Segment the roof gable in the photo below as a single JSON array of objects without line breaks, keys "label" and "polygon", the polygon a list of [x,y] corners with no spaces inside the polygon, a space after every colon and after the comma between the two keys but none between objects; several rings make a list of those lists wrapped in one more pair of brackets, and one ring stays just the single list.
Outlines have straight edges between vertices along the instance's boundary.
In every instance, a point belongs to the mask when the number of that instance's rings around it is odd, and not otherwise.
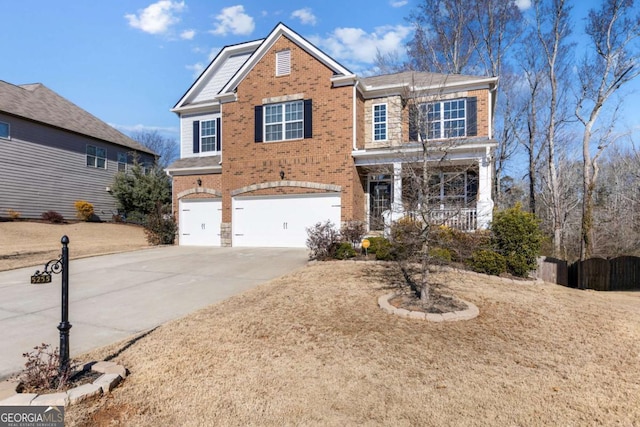
[{"label": "roof gable", "polygon": [[153,151],[145,147],[56,93],[40,83],[21,85],[17,86],[0,80],[0,111],[16,116],[83,135],[143,152],[156,155]]},{"label": "roof gable", "polygon": [[214,98],[226,84],[246,62],[261,44],[263,39],[224,47],[201,74],[187,91],[170,111],[178,112],[188,108],[195,108],[217,104],[217,102]]},{"label": "roof gable", "polygon": [[256,50],[224,87],[220,91],[221,96],[232,93],[255,66],[273,46],[280,37],[285,36],[290,40],[333,71],[334,75],[349,78],[355,79],[355,75],[345,67],[316,47],[311,43],[282,23],[279,23],[263,41]]}]

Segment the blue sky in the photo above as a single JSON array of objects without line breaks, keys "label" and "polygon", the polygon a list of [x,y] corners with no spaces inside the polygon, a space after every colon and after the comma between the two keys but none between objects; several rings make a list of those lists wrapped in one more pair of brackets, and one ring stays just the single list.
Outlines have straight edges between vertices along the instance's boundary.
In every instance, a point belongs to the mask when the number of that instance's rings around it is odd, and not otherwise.
[{"label": "blue sky", "polygon": [[[366,73],[371,71],[377,49],[384,53],[402,50],[411,36],[411,28],[405,19],[420,0],[356,0],[340,1],[326,0],[286,1],[282,0],[258,1],[153,0],[103,1],[67,0],[59,2],[47,0],[4,0],[2,12],[3,19],[0,28],[0,46],[3,56],[0,79],[15,84],[40,82],[101,119],[127,133],[136,130],[157,130],[166,136],[178,139],[178,117],[169,110],[190,86],[200,72],[223,46],[265,37],[279,22],[283,22],[356,73]],[[584,17],[585,3],[577,1],[576,11]],[[530,0],[516,0],[521,7],[526,8]],[[584,23],[580,20],[575,22],[576,32]]]},{"label": "blue sky", "polygon": [[408,15],[415,0],[374,0],[353,0],[345,1],[309,0],[305,2],[276,0],[268,1],[141,0],[119,1],[64,0],[60,2],[45,0],[3,1],[3,22],[0,26],[0,46],[3,56],[0,79],[15,84],[40,82],[101,119],[127,133],[132,129],[158,130],[167,136],[178,138],[178,117],[169,111],[189,87],[200,72],[223,46],[265,37],[279,22],[283,22],[356,72],[361,72],[371,67],[377,49],[386,52],[402,48],[409,38],[410,28],[404,18]]}]

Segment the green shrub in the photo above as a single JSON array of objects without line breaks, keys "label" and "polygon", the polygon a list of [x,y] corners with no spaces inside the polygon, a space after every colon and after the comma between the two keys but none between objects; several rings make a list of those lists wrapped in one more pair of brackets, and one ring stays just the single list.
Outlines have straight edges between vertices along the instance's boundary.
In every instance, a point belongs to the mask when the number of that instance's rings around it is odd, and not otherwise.
[{"label": "green shrub", "polygon": [[82,200],[78,200],[73,204],[76,210],[76,214],[78,218],[85,221],[89,221],[93,217],[94,213],[94,206],[90,203],[86,201]]},{"label": "green shrub", "polygon": [[507,267],[505,258],[500,254],[494,251],[488,250],[478,250],[471,255],[470,264],[473,270],[477,272],[493,275],[499,275],[505,272]]},{"label": "green shrub", "polygon": [[391,241],[394,257],[398,259],[408,259],[413,257],[420,253],[424,241],[423,232],[423,226],[421,222],[411,217],[406,216],[391,224]]},{"label": "green shrub", "polygon": [[491,228],[493,234],[492,243],[497,252],[505,256],[508,271],[512,274],[518,276],[525,276],[537,267],[536,258],[540,253],[543,235],[539,227],[540,222],[533,214],[523,211],[519,203],[512,208],[496,213]]},{"label": "green shrub", "polygon": [[334,258],[342,260],[352,258],[356,256],[356,252],[351,243],[347,242],[342,242],[338,247],[334,254]]},{"label": "green shrub", "polygon": [[441,262],[448,263],[452,262],[452,255],[449,249],[440,247],[437,247],[430,249],[429,254],[432,260]]},{"label": "green shrub", "polygon": [[53,211],[48,211],[41,214],[41,218],[46,221],[53,223],[59,224],[64,222],[64,219],[62,215],[57,212]]},{"label": "green shrub", "polygon": [[476,250],[490,248],[490,234],[485,231],[479,230],[472,233],[466,232],[446,226],[433,227],[430,231],[430,242],[432,246],[443,248],[449,251],[452,261],[461,262],[469,259]]},{"label": "green shrub", "polygon": [[387,261],[392,259],[392,246],[389,240],[383,237],[369,237],[370,246],[367,250],[368,253],[375,254],[377,260],[382,260]]}]

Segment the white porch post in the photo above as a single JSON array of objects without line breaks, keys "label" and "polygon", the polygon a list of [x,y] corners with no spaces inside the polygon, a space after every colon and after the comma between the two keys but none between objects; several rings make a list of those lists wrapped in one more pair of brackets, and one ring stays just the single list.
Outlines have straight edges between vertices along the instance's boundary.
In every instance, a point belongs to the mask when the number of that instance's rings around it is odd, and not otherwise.
[{"label": "white porch post", "polygon": [[478,197],[476,209],[477,211],[477,229],[488,229],[491,223],[494,204],[492,198],[492,166],[488,151],[478,162],[479,166],[479,172],[478,177],[479,181],[478,186]]},{"label": "white porch post", "polygon": [[392,211],[395,213],[401,214],[403,210],[402,195],[402,163],[398,162],[393,162],[393,190]]},{"label": "white porch post", "polygon": [[402,163],[398,162],[393,162],[393,186],[391,206],[390,212],[388,212],[388,215],[384,215],[384,235],[388,237],[390,234],[391,226],[392,222],[396,221],[403,216],[402,191]]}]

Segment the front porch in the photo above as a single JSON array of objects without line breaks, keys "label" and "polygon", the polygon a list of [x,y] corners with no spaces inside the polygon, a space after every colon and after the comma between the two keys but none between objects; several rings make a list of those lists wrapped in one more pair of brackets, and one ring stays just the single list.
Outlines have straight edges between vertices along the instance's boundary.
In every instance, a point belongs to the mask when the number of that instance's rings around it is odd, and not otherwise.
[{"label": "front porch", "polygon": [[369,231],[389,233],[391,224],[403,217],[407,216],[439,226],[445,226],[468,232],[489,228],[492,218],[493,202],[491,196],[491,179],[492,173],[489,152],[484,150],[481,156],[471,156],[469,152],[463,157],[427,162],[428,171],[424,173],[423,163],[414,158],[403,159],[386,157],[378,158],[369,156],[355,157],[365,192],[366,216]]}]

